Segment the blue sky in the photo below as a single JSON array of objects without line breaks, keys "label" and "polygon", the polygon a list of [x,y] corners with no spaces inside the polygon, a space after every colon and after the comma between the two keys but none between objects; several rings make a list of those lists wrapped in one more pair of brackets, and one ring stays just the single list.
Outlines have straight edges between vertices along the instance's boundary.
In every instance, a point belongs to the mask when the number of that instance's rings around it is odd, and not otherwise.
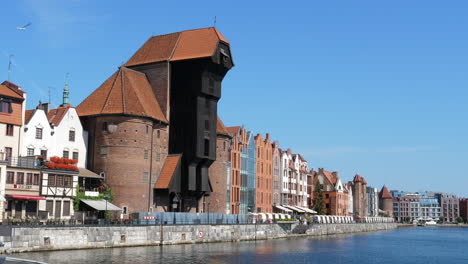
[{"label": "blue sky", "polygon": [[[271,1],[136,1],[51,0],[47,1],[21,0],[2,3],[2,14],[0,52],[0,79],[7,79],[8,56],[14,54],[11,80],[20,85],[28,92],[28,108],[33,108],[39,100],[47,101],[49,86],[55,107],[61,102],[61,93],[66,73],[70,72],[71,104],[77,105],[106,79],[151,36],[189,29],[212,26],[215,15],[218,29],[229,39],[236,66],[228,73],[223,83],[223,93],[218,112],[227,126],[243,125],[257,133],[270,133],[282,146],[303,154],[311,167],[338,171],[344,180],[349,180],[358,172],[371,184],[380,188],[384,183],[392,189],[415,191],[431,190],[457,193],[461,196],[468,196],[468,118],[468,3],[464,1],[286,1],[275,3]],[[24,32],[15,29],[29,22],[33,24]]]}]

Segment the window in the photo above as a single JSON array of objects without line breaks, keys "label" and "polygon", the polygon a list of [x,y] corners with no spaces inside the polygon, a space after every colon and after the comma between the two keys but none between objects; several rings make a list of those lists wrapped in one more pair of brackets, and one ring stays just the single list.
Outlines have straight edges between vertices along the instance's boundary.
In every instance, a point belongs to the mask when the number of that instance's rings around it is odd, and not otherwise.
[{"label": "window", "polygon": [[143,181],[144,183],[148,182],[149,178],[149,173],[148,172],[144,172],[143,175]]},{"label": "window", "polygon": [[11,161],[12,157],[12,148],[10,147],[5,147],[5,160],[10,161]]},{"label": "window", "polygon": [[56,176],[54,175],[49,175],[48,178],[48,186],[55,186],[55,184]]},{"label": "window", "polygon": [[148,159],[148,151],[146,148],[144,151],[144,159]]},{"label": "window", "polygon": [[39,174],[34,174],[33,177],[33,185],[39,185]]},{"label": "window", "polygon": [[9,136],[13,136],[14,134],[14,126],[10,124],[7,124],[6,127],[6,135]]},{"label": "window", "polygon": [[79,157],[79,152],[73,152],[72,156],[73,154],[73,157],[72,158],[77,161],[78,161]]},{"label": "window", "polygon": [[43,129],[41,128],[36,128],[36,139],[42,139],[43,133]]},{"label": "window", "polygon": [[63,178],[64,182],[64,186],[67,187],[72,187],[72,176],[64,176]]},{"label": "window", "polygon": [[27,156],[34,156],[34,148],[27,148]]},{"label": "window", "polygon": [[57,175],[56,178],[56,186],[64,186],[64,176],[62,175]]},{"label": "window", "polygon": [[122,213],[123,215],[127,215],[128,211],[128,207],[127,206],[123,206],[122,209]]},{"label": "window", "polygon": [[41,150],[40,153],[41,156],[45,159],[47,159],[47,150]]},{"label": "window", "polygon": [[63,153],[63,158],[67,158],[68,160],[69,156],[69,151],[64,150]]},{"label": "window", "polygon": [[33,174],[31,173],[27,173],[26,176],[26,185],[32,185],[33,178]]},{"label": "window", "polygon": [[63,216],[70,216],[70,201],[64,201],[63,204]]},{"label": "window", "polygon": [[160,161],[160,153],[158,152],[156,156],[156,161]]},{"label": "window", "polygon": [[12,109],[11,102],[0,101],[0,112],[3,113],[12,113]]},{"label": "window", "polygon": [[70,142],[74,142],[75,140],[75,131],[74,130],[70,130],[69,133],[69,140]]},{"label": "window", "polygon": [[108,153],[108,148],[106,147],[101,147],[100,150],[100,155],[107,155]]},{"label": "window", "polygon": [[103,131],[107,131],[108,129],[108,123],[107,122],[103,122],[102,125],[102,129]]},{"label": "window", "polygon": [[146,134],[150,133],[149,132],[149,126],[146,126]]},{"label": "window", "polygon": [[9,184],[14,184],[14,172],[9,171],[7,172],[6,183]]},{"label": "window", "polygon": [[210,128],[209,120],[205,120],[204,124],[205,122],[205,130],[209,130]]},{"label": "window", "polygon": [[209,156],[209,139],[204,139],[204,156]]},{"label": "window", "polygon": [[24,173],[22,172],[17,172],[17,175],[16,184],[24,184]]},{"label": "window", "polygon": [[157,130],[157,138],[160,138],[160,130]]}]

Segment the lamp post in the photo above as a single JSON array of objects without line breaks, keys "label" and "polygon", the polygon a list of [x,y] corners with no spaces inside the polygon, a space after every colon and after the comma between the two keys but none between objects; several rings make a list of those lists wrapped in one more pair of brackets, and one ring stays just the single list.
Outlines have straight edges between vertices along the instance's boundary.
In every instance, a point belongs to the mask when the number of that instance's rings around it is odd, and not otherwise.
[{"label": "lamp post", "polygon": [[103,197],[103,198],[106,202],[104,203],[106,204],[105,209],[105,222],[107,225],[107,217],[108,219],[107,214],[107,203],[110,198],[109,194],[107,193],[105,193]]}]

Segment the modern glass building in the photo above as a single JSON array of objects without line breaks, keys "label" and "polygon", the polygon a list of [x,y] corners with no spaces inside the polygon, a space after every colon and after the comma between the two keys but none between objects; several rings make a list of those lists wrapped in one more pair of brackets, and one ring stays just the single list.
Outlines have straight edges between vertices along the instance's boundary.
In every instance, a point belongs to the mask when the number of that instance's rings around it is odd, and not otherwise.
[{"label": "modern glass building", "polygon": [[441,215],[441,210],[440,205],[437,199],[433,198],[423,198],[419,200],[421,201],[420,202],[421,218],[425,220],[435,220],[435,221],[439,220],[439,219]]},{"label": "modern glass building", "polygon": [[256,148],[253,134],[251,131],[247,131],[247,144],[242,147],[241,152],[241,163],[240,174],[241,178],[240,197],[240,214],[246,214],[253,211],[255,207],[255,199],[256,177]]}]

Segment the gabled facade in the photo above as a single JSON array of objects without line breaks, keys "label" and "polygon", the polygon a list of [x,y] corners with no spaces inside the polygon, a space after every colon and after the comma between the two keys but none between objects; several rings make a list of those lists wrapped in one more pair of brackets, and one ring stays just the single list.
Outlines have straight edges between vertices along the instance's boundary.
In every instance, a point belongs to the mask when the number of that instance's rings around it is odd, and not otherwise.
[{"label": "gabled facade", "polygon": [[281,205],[281,196],[282,180],[281,173],[282,169],[281,156],[281,150],[280,150],[278,141],[274,141],[272,145],[272,151],[273,183],[273,205]]},{"label": "gabled facade", "polygon": [[331,172],[327,171],[320,167],[318,171],[315,175],[313,181],[315,186],[319,184],[322,188],[325,207],[327,214],[330,215],[347,216],[349,211],[349,204],[348,191],[345,185],[338,176],[338,172]]},{"label": "gabled facade", "polygon": [[353,211],[355,217],[360,218],[366,217],[368,215],[367,202],[367,190],[366,192],[367,183],[364,177],[363,177],[358,174],[356,174],[352,181],[349,184],[352,190],[353,196]]},{"label": "gabled facade", "polygon": [[255,199],[256,203],[255,208],[255,212],[270,213],[272,212],[273,196],[273,164],[272,160],[273,156],[272,151],[272,147],[269,134],[266,134],[266,138],[264,140],[261,134],[257,134],[255,137],[256,153],[256,180]]},{"label": "gabled facade", "polygon": [[281,192],[281,205],[293,205],[294,201],[293,196],[295,196],[296,192],[293,184],[295,184],[296,180],[293,174],[295,169],[293,163],[293,158],[290,148],[286,151],[281,151],[281,177],[282,181]]}]

